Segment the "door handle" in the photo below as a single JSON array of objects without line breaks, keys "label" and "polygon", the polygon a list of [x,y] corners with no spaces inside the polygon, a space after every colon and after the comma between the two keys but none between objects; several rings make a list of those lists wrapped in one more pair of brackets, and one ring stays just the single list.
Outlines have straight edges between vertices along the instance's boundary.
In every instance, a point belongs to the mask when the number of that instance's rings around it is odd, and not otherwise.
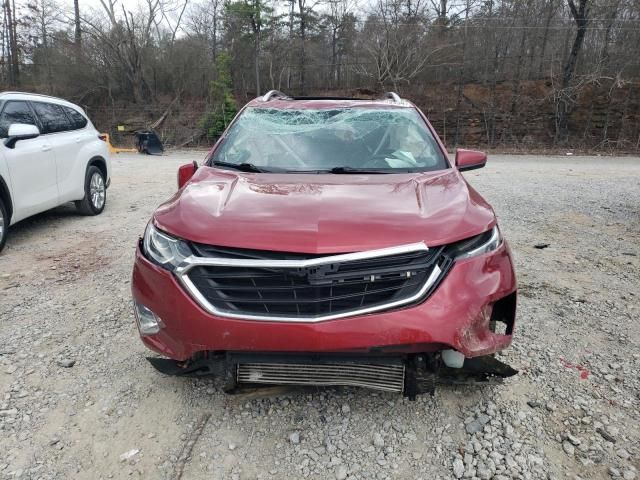
[{"label": "door handle", "polygon": [[47,152],[51,150],[51,146],[47,144],[41,146],[41,150],[44,152]]}]

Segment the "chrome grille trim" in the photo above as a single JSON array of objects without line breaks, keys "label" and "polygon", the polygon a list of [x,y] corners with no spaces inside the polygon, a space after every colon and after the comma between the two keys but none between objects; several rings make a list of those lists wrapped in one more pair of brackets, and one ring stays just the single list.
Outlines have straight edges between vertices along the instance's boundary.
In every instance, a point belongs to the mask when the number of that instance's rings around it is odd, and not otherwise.
[{"label": "chrome grille trim", "polygon": [[402,393],[404,389],[405,371],[405,365],[345,364],[312,364],[266,363],[248,363],[237,365],[237,382],[242,383],[253,383],[283,385],[332,386],[351,386],[362,387],[385,391]]},{"label": "chrome grille trim", "polygon": [[425,295],[430,288],[437,282],[442,272],[441,268],[436,264],[422,287],[412,296],[399,300],[376,306],[355,309],[350,311],[326,315],[298,317],[259,315],[237,313],[220,310],[210,303],[193,283],[188,275],[191,269],[198,266],[285,268],[297,269],[335,263],[377,258],[420,251],[426,252],[430,250],[423,241],[411,244],[366,251],[301,260],[240,259],[228,258],[201,257],[193,255],[185,259],[176,269],[174,273],[179,281],[201,307],[209,313],[216,316],[249,320],[280,322],[314,323],[367,314],[389,309],[413,303]]}]

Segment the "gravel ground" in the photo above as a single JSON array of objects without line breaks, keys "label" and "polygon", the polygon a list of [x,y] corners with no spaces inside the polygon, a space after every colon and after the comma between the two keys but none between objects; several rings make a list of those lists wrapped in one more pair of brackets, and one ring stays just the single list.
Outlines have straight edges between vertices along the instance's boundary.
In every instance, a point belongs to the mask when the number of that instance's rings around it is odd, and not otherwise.
[{"label": "gravel ground", "polygon": [[474,478],[575,479],[640,478],[640,323],[640,158],[493,156],[487,168],[467,174],[469,181],[492,203],[514,252],[521,285],[515,342],[502,358],[522,372],[502,385],[490,387],[441,387],[434,397],[421,396],[415,403],[396,395],[357,389],[331,389],[308,393],[278,391],[265,395],[225,396],[214,380],[162,377],[143,360],[147,352],[138,339],[131,310],[129,283],[135,244],[154,208],[174,191],[177,165],[203,157],[199,151],[161,157],[119,155],[113,160],[113,179],[105,212],[99,217],[79,217],[69,205],[14,225],[0,261],[0,478],[73,479],[126,478],[183,479],[425,479]]}]

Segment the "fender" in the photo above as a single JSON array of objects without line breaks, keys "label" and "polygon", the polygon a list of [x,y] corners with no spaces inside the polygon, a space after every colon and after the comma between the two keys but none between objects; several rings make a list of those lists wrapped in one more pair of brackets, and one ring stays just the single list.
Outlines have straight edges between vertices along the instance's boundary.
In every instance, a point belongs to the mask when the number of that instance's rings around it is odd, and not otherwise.
[{"label": "fender", "polygon": [[88,166],[98,160],[104,165],[106,175],[105,182],[109,181],[110,174],[109,155],[106,143],[100,140],[96,137],[96,141],[85,145],[77,152],[70,180],[67,184],[68,190],[61,195],[62,202],[82,200],[84,198],[85,178]]},{"label": "fender", "polygon": [[8,185],[0,171],[0,197],[4,202],[7,213],[9,220],[8,224],[11,225],[13,216],[13,205],[12,201],[11,192]]}]

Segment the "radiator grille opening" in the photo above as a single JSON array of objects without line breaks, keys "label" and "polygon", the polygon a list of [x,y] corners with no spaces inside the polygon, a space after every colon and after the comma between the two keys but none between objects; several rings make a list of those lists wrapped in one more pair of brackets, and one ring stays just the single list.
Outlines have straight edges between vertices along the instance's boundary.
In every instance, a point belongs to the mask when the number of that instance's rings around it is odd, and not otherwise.
[{"label": "radiator grille opening", "polygon": [[[218,252],[213,247],[205,248],[201,245],[193,249],[200,253],[219,254],[224,261],[214,265],[205,262],[192,266],[188,272],[188,280],[199,295],[218,313],[252,317],[308,319],[339,315],[370,309],[378,309],[414,300],[424,292],[427,282],[435,280],[432,276],[441,256],[442,248],[429,249],[423,248],[391,255],[343,260],[341,255],[334,260],[330,257],[312,257],[318,264],[299,266],[307,259],[293,258],[295,254],[242,250],[238,255],[239,264],[235,264],[232,250],[227,248]],[[282,261],[277,265],[264,265],[265,261]],[[255,257],[255,265],[250,262]]]}]

